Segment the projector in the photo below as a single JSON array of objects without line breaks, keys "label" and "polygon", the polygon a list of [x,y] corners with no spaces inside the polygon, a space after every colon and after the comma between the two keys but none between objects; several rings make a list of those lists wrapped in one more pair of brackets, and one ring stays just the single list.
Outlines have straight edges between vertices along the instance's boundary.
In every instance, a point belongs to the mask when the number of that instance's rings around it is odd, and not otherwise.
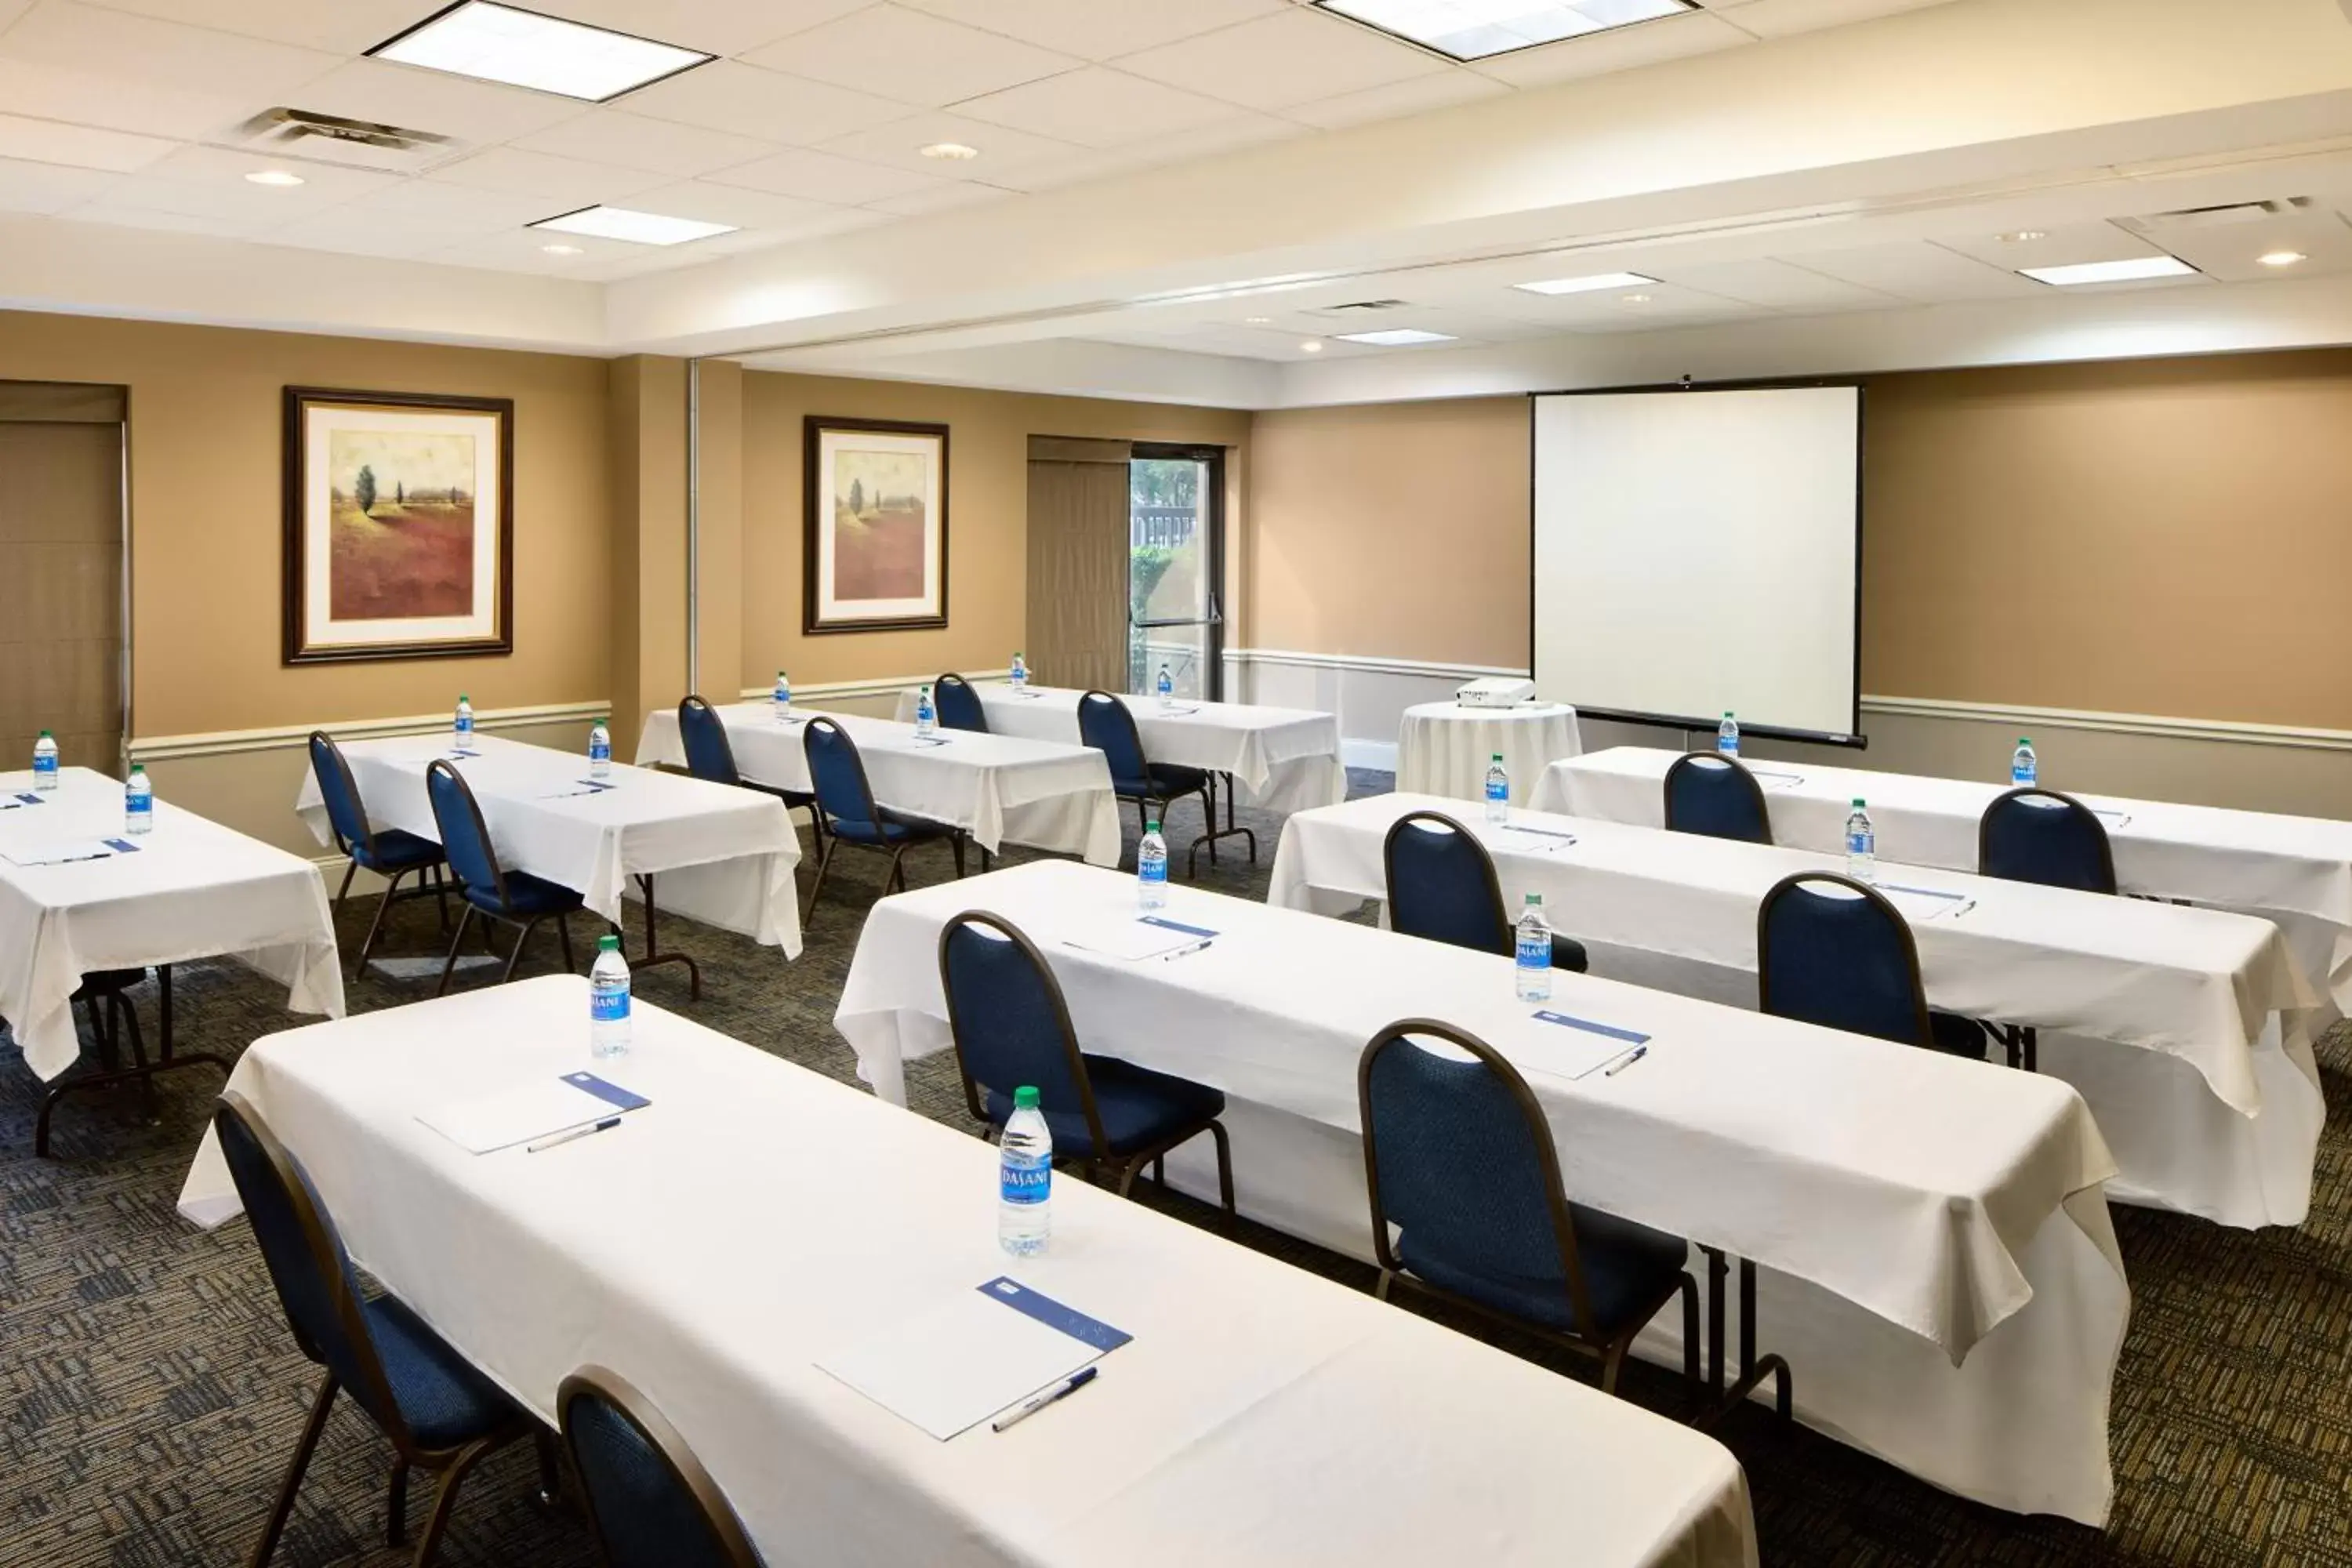
[{"label": "projector", "polygon": [[1456,700],[1460,706],[1475,708],[1507,708],[1532,701],[1536,693],[1535,683],[1527,678],[1491,677],[1471,680],[1457,689]]}]

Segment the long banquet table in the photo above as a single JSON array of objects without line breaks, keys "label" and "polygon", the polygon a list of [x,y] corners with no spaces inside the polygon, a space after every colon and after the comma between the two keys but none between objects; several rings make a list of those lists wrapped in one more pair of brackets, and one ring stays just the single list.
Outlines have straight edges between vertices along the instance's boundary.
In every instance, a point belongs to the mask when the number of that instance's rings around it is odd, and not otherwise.
[{"label": "long banquet table", "polygon": [[[1133,920],[1133,879],[1063,862],[1042,862],[886,899],[875,905],[856,952],[835,1020],[881,1099],[903,1100],[907,1063],[951,1048],[935,954],[940,929],[962,910],[989,909],[1029,933],[1059,979],[1083,1047],[1223,1089],[1241,1210],[1265,1224],[1360,1258],[1371,1256],[1355,1082],[1359,1055],[1374,1031],[1401,1017],[1434,1016],[1472,1030],[1521,1066],[1552,1124],[1570,1196],[1759,1264],[1760,1347],[1788,1355],[1800,1418],[1951,1490],[2005,1509],[2104,1521],[2112,1494],[2105,1412],[2130,1301],[2101,1188],[2114,1164],[2081,1097],[2066,1084],[1589,976],[1559,975],[1549,1009],[1649,1036],[1648,1055],[1616,1075],[1554,1076],[1540,1066],[1558,1031],[1514,998],[1510,960],[1176,886],[1164,913],[1218,933],[1209,947],[1180,957],[1127,962],[1073,947]],[[1215,1192],[1204,1139],[1171,1157],[1171,1176],[1198,1194]],[[1641,1342],[1641,1354],[1679,1365],[1679,1326],[1667,1312]]]},{"label": "long banquet table", "polygon": [[[2253,917],[1881,862],[1877,881],[1910,922],[1931,1008],[2040,1030],[2040,1069],[2081,1089],[2119,1163],[2111,1194],[2244,1226],[2300,1224],[2308,1211],[2318,1137],[2325,1115],[2309,1026],[2321,1004],[2274,926]],[[1792,871],[1843,871],[1842,858],[1537,812],[1517,812],[1498,830],[1442,798],[1389,795],[1291,817],[1276,857],[1268,900],[1332,914],[1386,895],[1381,846],[1391,823],[1410,810],[1442,811],[1479,837],[1492,854],[1507,902],[1540,891],[1554,927],[1586,942],[1596,973],[1743,1006],[1755,1005],[1756,912],[1765,892]]]},{"label": "long banquet table", "polygon": [[[609,1366],[648,1394],[708,1467],[771,1563],[1173,1567],[1244,1562],[1357,1568],[1457,1561],[1505,1568],[1753,1568],[1758,1560],[1745,1479],[1728,1452],[1706,1436],[1402,1311],[1068,1178],[1055,1183],[1052,1248],[1038,1259],[1011,1263],[996,1247],[994,1149],[641,1002],[633,1053],[596,1071],[652,1100],[614,1131],[533,1156],[518,1148],[473,1156],[415,1120],[420,1110],[587,1066],[585,982],[559,975],[271,1036],[247,1051],[233,1080],[307,1168],[358,1260],[542,1421],[563,1375],[586,1362]],[[1003,1274],[1132,1334],[1087,1393],[1000,1435],[980,1426],[941,1443],[818,1369],[831,1352]],[[216,1155],[190,1173],[183,1214],[215,1225],[237,1207]]]}]

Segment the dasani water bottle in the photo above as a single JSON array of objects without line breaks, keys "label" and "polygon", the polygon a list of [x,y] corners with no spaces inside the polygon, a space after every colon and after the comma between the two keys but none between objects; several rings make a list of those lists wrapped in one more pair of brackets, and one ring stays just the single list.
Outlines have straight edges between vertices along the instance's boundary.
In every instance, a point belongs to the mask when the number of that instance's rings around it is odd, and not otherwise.
[{"label": "dasani water bottle", "polygon": [[589,775],[592,779],[603,780],[610,775],[612,765],[612,742],[607,721],[600,717],[591,727],[588,742]]},{"label": "dasani water bottle", "polygon": [[592,1058],[604,1059],[626,1055],[632,1045],[631,985],[629,970],[621,952],[619,936],[609,933],[599,938],[598,952],[591,970],[591,1037]]},{"label": "dasani water bottle", "polygon": [[1017,650],[1013,657],[1009,673],[1009,682],[1015,694],[1025,691],[1029,673],[1024,654]]},{"label": "dasani water bottle", "polygon": [[2029,738],[2021,735],[2011,759],[2011,787],[2038,787],[2038,756]]},{"label": "dasani water bottle", "polygon": [[1165,908],[1168,893],[1168,851],[1157,819],[1150,819],[1138,848],[1139,907],[1147,912]]},{"label": "dasani water bottle", "polygon": [[1846,874],[1854,880],[1868,883],[1874,881],[1874,831],[1863,797],[1854,797],[1845,826]]},{"label": "dasani water bottle", "polygon": [[131,835],[143,835],[152,831],[153,821],[153,795],[152,784],[142,764],[133,763],[131,768],[125,789],[125,833]]},{"label": "dasani water bottle", "polygon": [[1525,895],[1524,910],[1516,927],[1515,961],[1517,996],[1522,1002],[1544,1002],[1551,995],[1551,931],[1542,910],[1542,894],[1531,892]]},{"label": "dasani water bottle", "polygon": [[1164,710],[1172,708],[1175,700],[1174,685],[1169,667],[1163,663],[1159,669],[1155,684],[1160,707]]},{"label": "dasani water bottle", "polygon": [[45,792],[57,790],[59,781],[59,751],[51,731],[40,730],[34,750],[32,765],[34,787],[37,791]]},{"label": "dasani water bottle", "polygon": [[1493,753],[1484,779],[1484,816],[1487,824],[1499,825],[1507,821],[1509,807],[1509,778],[1501,753]]},{"label": "dasani water bottle", "polygon": [[1734,713],[1727,710],[1718,727],[1717,746],[1719,755],[1737,758],[1739,749],[1739,731]]},{"label": "dasani water bottle", "polygon": [[791,715],[792,700],[791,687],[785,671],[780,668],[777,672],[772,696],[773,715],[776,721],[780,723],[788,721]]},{"label": "dasani water bottle", "polygon": [[453,751],[459,755],[474,755],[476,746],[474,712],[468,696],[461,694],[457,706],[453,724]]},{"label": "dasani water bottle", "polygon": [[1032,1258],[1045,1251],[1049,1240],[1053,1148],[1050,1130],[1039,1108],[1039,1092],[1034,1087],[1022,1086],[1014,1089],[1013,1115],[1007,1120],[1000,1140],[999,1246],[1013,1257]]},{"label": "dasani water bottle", "polygon": [[914,729],[918,737],[932,736],[936,727],[936,711],[931,687],[926,683],[919,688],[914,716]]}]

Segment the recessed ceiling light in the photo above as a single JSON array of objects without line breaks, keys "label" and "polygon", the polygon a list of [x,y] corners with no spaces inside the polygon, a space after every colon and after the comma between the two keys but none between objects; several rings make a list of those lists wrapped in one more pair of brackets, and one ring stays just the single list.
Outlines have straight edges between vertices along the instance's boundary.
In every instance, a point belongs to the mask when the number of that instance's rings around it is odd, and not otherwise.
[{"label": "recessed ceiling light", "polygon": [[2294,266],[2308,259],[2306,254],[2298,251],[2283,249],[2266,253],[2258,258],[2260,264],[2270,268],[2283,268]]},{"label": "recessed ceiling light", "polygon": [[1391,329],[1360,333],[1339,334],[1341,341],[1381,346],[1408,346],[1457,341],[1453,335],[1414,329]]},{"label": "recessed ceiling light", "polygon": [[1322,8],[1359,20],[1458,60],[1471,60],[1692,11],[1692,0],[1316,0]]},{"label": "recessed ceiling light", "polygon": [[1612,272],[1529,282],[1512,285],[1520,290],[1549,296],[1565,295],[1657,283],[1659,279],[1643,275],[1628,272]]},{"label": "recessed ceiling light", "polygon": [[484,0],[466,0],[367,52],[373,58],[599,103],[711,60],[715,56]]},{"label": "recessed ceiling light", "polygon": [[1622,297],[1621,302],[1632,305],[1643,305],[1651,302],[1654,297],[1646,293],[1633,293]]},{"label": "recessed ceiling light", "polygon": [[1245,324],[1260,326],[1271,324],[1273,319],[1262,316],[1245,317]]},{"label": "recessed ceiling light", "polygon": [[535,223],[530,227],[655,246],[671,246],[736,231],[736,226],[717,224],[599,205]]},{"label": "recessed ceiling light", "polygon": [[1311,353],[1321,353],[1324,345],[1320,341],[1308,340],[1300,343],[1299,347],[1302,352]]},{"label": "recessed ceiling light", "polygon": [[2197,268],[2169,255],[2120,260],[2019,269],[2021,275],[2053,286],[2070,287],[2144,280],[2197,275]]},{"label": "recessed ceiling light", "polygon": [[289,171],[271,169],[248,173],[244,177],[247,182],[269,187],[287,188],[300,186],[306,183],[303,177]]},{"label": "recessed ceiling light", "polygon": [[546,245],[541,247],[543,252],[551,256],[563,257],[571,257],[584,254],[583,247],[566,244],[556,243]]},{"label": "recessed ceiling light", "polygon": [[919,150],[921,155],[930,159],[959,162],[975,159],[980,155],[978,149],[964,143],[950,142],[940,142],[923,146]]},{"label": "recessed ceiling light", "polygon": [[2048,232],[2037,229],[2023,229],[2000,235],[1997,237],[2004,243],[2015,244],[2038,241],[2048,237]]}]

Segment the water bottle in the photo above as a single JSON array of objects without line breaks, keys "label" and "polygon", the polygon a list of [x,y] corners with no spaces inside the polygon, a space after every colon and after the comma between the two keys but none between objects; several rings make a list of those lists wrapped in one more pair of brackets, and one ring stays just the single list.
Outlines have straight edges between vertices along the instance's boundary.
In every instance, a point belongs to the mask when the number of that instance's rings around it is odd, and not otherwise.
[{"label": "water bottle", "polygon": [[932,736],[936,727],[936,711],[931,685],[926,684],[919,687],[914,719],[915,734],[919,737]]},{"label": "water bottle", "polygon": [[1167,902],[1168,853],[1158,819],[1150,819],[1138,849],[1139,907],[1148,912],[1164,908]]},{"label": "water bottle", "polygon": [[1726,710],[1718,728],[1717,747],[1719,754],[1727,757],[1737,757],[1739,750],[1739,735],[1738,723],[1732,710]]},{"label": "water bottle", "polygon": [[460,755],[472,755],[476,751],[474,712],[468,697],[461,693],[456,710],[453,727],[453,751]]},{"label": "water bottle", "polygon": [[143,835],[152,831],[153,821],[153,795],[152,784],[142,765],[134,763],[131,768],[125,789],[125,832],[129,835]]},{"label": "water bottle", "polygon": [[1016,649],[1012,660],[1009,675],[1010,686],[1016,694],[1025,691],[1029,675],[1024,654]]},{"label": "water bottle", "polygon": [[58,745],[50,731],[45,729],[40,731],[34,749],[32,764],[34,787],[38,792],[55,791],[59,785],[59,753]]},{"label": "water bottle", "polygon": [[1509,779],[1501,753],[1493,753],[1484,781],[1484,818],[1489,825],[1499,825],[1507,821],[1509,809]]},{"label": "water bottle", "polygon": [[1868,883],[1874,881],[1874,831],[1862,797],[1854,797],[1845,826],[1846,874],[1854,880]]},{"label": "water bottle", "polygon": [[612,743],[607,721],[602,717],[592,725],[588,740],[589,777],[600,780],[608,777],[611,772]]},{"label": "water bottle", "polygon": [[1163,663],[1160,668],[1155,684],[1155,689],[1161,710],[1171,710],[1175,704],[1174,684],[1169,667]]},{"label": "water bottle", "polygon": [[1517,999],[1522,1002],[1540,1003],[1549,1000],[1552,986],[1551,931],[1542,910],[1542,895],[1531,891],[1525,895],[1524,910],[1516,929],[1515,965]]},{"label": "water bottle", "polygon": [[598,940],[598,952],[591,970],[591,1046],[593,1058],[603,1060],[625,1055],[630,1050],[632,1031],[630,972],[620,951],[620,937],[606,933]]},{"label": "water bottle", "polygon": [[2038,787],[2038,756],[2029,738],[2021,735],[2011,759],[2011,787]]},{"label": "water bottle", "polygon": [[791,687],[785,671],[780,668],[777,672],[772,696],[773,717],[781,724],[789,721],[791,715],[792,700]]},{"label": "water bottle", "polygon": [[1035,1257],[1045,1251],[1049,1242],[1053,1148],[1050,1130],[1039,1108],[1039,1090],[1023,1085],[1014,1089],[1013,1109],[1000,1138],[999,1242],[1006,1252],[1017,1258]]}]

